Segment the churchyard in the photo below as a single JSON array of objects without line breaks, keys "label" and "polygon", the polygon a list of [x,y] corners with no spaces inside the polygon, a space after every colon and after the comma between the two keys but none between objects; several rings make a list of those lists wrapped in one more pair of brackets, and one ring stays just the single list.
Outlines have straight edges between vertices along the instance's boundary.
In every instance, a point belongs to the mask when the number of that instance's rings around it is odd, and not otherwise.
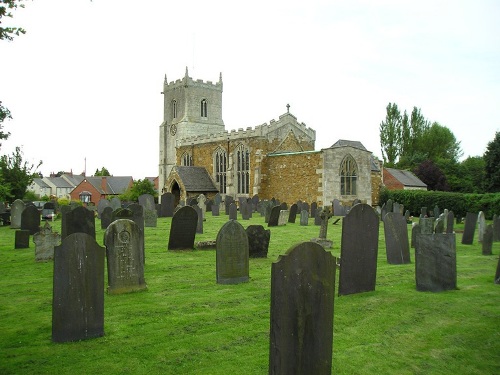
[{"label": "churchyard", "polygon": [[[270,226],[257,212],[244,221],[238,211],[238,222],[245,228],[251,225],[260,225],[271,231],[267,257],[249,258],[248,275],[235,283],[217,280],[216,249],[168,250],[172,217],[155,217],[154,225],[144,225],[144,280],[136,293],[112,294],[108,288],[107,270],[104,266],[104,331],[102,336],[79,341],[54,342],[52,331],[54,261],[35,262],[35,241],[30,237],[29,248],[15,248],[16,230],[2,225],[0,230],[0,374],[99,374],[268,374],[270,360],[271,268],[293,245],[316,238],[323,232],[334,245],[327,251],[340,258],[344,218],[332,216],[326,229],[315,224],[315,218],[309,218],[306,226],[299,214],[295,222]],[[332,374],[500,374],[500,285],[494,283],[500,248],[500,242],[493,242],[491,255],[484,255],[476,234],[471,244],[462,242],[464,224],[455,224],[456,264],[456,289],[437,292],[417,291],[415,273],[415,249],[410,246],[399,264],[389,263],[386,251],[384,223],[371,221],[365,228],[352,228],[347,232],[354,240],[378,225],[378,252],[371,253],[377,259],[375,290],[355,294],[337,268],[333,314],[333,335]],[[219,217],[207,212],[201,230],[197,226],[195,243],[214,241],[229,218],[222,210]],[[100,219],[95,219],[95,240],[104,247],[105,230],[101,228]],[[54,232],[64,233],[59,219],[50,223]],[[346,292],[339,296],[339,280],[342,276]],[[357,262],[345,254],[346,269]],[[407,224],[408,243],[412,237],[411,225]],[[317,343],[317,351],[325,344],[320,336]],[[351,249],[346,241],[345,249]]]}]

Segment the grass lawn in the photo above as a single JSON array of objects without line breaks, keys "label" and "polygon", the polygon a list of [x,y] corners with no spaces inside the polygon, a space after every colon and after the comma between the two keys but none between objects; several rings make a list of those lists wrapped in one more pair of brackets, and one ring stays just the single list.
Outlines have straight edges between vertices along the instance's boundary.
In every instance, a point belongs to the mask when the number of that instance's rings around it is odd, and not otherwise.
[{"label": "grass lawn", "polygon": [[[236,285],[216,285],[215,264],[215,250],[166,251],[171,218],[159,218],[157,228],[145,228],[146,265],[144,270],[148,291],[122,295],[105,295],[105,335],[100,338],[70,343],[52,343],[51,336],[53,262],[38,263],[34,261],[34,244],[31,239],[30,249],[14,249],[15,230],[0,226],[0,374],[224,374],[259,375],[268,373],[270,301],[270,265],[292,245],[319,236],[319,226],[300,226],[299,222],[271,228],[271,242],[267,259],[250,259],[250,282]],[[461,245],[461,233],[456,233],[458,290],[436,293],[415,291],[414,252],[411,248],[411,265],[389,265],[386,260],[383,227],[381,223],[380,230],[376,291],[367,293],[336,297],[334,311],[333,374],[500,374],[500,286],[493,283],[500,250],[500,242],[493,243],[493,256],[483,256],[476,236],[473,245]],[[196,241],[215,240],[218,230],[227,221],[227,216],[213,217],[208,213],[203,234],[196,237]],[[333,255],[340,256],[341,221],[336,225],[329,224],[328,238],[334,241]],[[240,222],[245,227],[251,224],[267,225],[262,217],[254,214],[252,219]],[[102,245],[104,232],[96,218],[97,242]],[[60,234],[61,221],[55,221],[52,228]],[[458,232],[464,226],[455,226]]]}]

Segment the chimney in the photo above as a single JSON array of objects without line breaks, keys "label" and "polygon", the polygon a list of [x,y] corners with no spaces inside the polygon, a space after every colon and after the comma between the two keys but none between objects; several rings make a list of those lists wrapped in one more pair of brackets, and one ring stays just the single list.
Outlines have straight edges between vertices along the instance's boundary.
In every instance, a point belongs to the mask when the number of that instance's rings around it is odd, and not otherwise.
[{"label": "chimney", "polygon": [[101,179],[101,187],[105,195],[106,193],[107,195],[107,180],[106,176],[102,176]]}]

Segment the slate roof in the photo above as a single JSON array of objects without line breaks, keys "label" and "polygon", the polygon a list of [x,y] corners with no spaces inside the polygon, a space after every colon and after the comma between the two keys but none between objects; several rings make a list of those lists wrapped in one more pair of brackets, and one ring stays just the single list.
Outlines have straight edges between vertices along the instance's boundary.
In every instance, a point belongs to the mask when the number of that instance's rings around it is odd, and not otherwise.
[{"label": "slate roof", "polygon": [[204,167],[188,166],[174,166],[175,170],[179,176],[186,190],[192,192],[218,192],[218,190],[206,169]]},{"label": "slate roof", "polygon": [[330,148],[338,147],[342,147],[349,146],[355,148],[362,149],[360,150],[368,151],[361,142],[357,141],[343,140],[340,139],[331,146]]},{"label": "slate roof", "polygon": [[33,183],[37,185],[41,188],[52,188],[41,178],[34,178],[33,181]]},{"label": "slate roof", "polygon": [[126,190],[132,180],[133,180],[131,176],[106,176],[106,191],[103,191],[102,186],[102,176],[96,177],[86,177],[87,182],[91,184],[94,188],[102,194],[123,194]]},{"label": "slate roof", "polygon": [[69,182],[62,177],[53,177],[49,178],[51,183],[52,183],[58,188],[74,188],[75,185],[70,184]]},{"label": "slate roof", "polygon": [[391,168],[385,168],[389,173],[401,183],[405,186],[412,187],[423,187],[427,188],[427,185],[423,182],[415,175],[411,172],[407,170],[402,170]]}]

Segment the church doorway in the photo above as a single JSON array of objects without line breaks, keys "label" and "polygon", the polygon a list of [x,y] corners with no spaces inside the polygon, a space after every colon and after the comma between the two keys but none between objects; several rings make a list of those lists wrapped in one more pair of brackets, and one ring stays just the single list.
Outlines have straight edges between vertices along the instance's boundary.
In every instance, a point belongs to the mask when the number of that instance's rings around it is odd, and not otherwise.
[{"label": "church doorway", "polygon": [[171,188],[171,192],[174,196],[174,207],[175,207],[179,204],[180,200],[180,188],[177,182],[175,181],[174,181]]}]

